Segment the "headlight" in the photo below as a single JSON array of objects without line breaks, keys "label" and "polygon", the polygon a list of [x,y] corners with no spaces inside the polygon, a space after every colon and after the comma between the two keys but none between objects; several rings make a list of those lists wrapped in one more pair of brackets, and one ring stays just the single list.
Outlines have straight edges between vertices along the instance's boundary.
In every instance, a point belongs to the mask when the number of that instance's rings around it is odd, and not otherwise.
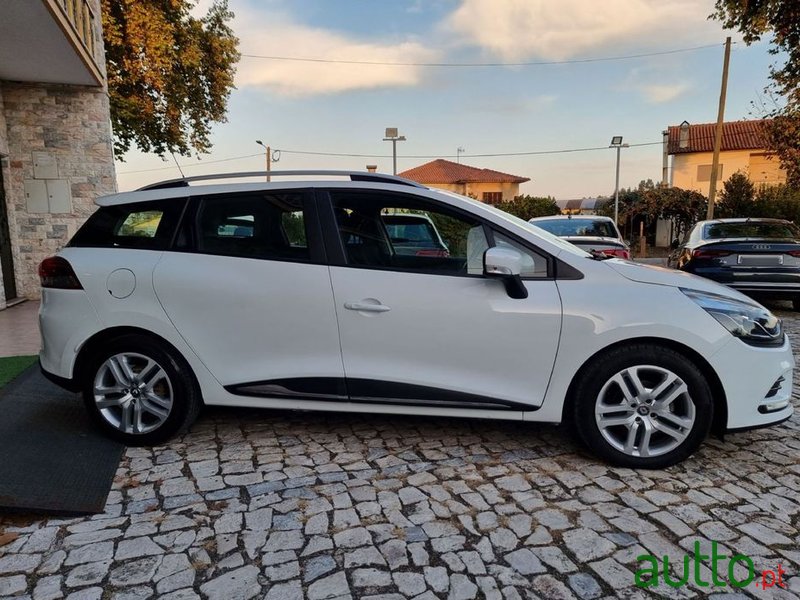
[{"label": "headlight", "polygon": [[782,321],[762,306],[748,303],[728,297],[711,293],[681,288],[682,292],[712,316],[733,335],[752,345],[769,346],[779,346],[783,344]]}]

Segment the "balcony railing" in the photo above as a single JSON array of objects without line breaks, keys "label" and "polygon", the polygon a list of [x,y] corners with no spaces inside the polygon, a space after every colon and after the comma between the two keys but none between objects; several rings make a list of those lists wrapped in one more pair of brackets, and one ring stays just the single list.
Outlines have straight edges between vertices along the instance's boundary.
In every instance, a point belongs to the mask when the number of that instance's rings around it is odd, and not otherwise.
[{"label": "balcony railing", "polygon": [[89,53],[92,59],[96,61],[95,16],[87,0],[56,0],[63,10],[81,42]]}]

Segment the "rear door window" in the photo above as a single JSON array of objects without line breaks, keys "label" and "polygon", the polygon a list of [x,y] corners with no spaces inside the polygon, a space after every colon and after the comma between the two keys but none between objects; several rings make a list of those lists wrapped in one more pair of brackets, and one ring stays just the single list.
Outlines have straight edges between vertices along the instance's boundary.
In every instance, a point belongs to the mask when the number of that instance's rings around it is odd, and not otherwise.
[{"label": "rear door window", "polygon": [[295,191],[287,192],[229,196],[217,196],[202,199],[197,217],[197,251],[201,253],[248,258],[282,260],[307,261],[311,259],[306,226],[306,212],[304,208],[304,194]]},{"label": "rear door window", "polygon": [[101,207],[88,219],[69,243],[73,247],[108,247],[131,248],[154,250],[163,250],[168,248],[172,240],[179,220],[186,203],[186,198],[171,199]]}]

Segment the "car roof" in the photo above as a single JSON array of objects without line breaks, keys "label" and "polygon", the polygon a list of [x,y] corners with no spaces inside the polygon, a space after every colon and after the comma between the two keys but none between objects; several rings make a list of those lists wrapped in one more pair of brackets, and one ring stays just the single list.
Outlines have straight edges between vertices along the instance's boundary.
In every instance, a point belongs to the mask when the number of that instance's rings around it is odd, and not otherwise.
[{"label": "car roof", "polygon": [[599,215],[550,215],[552,216],[537,217],[530,219],[529,222],[549,220],[597,220],[614,221],[610,217]]},{"label": "car roof", "polygon": [[741,223],[756,223],[760,222],[765,223],[791,223],[788,220],[772,218],[751,218],[725,218],[708,220],[698,221],[697,226],[712,224]]},{"label": "car roof", "polygon": [[[415,181],[397,176],[373,172],[330,170],[316,170],[253,171],[241,172],[215,173],[176,178],[153,183],[136,190],[109,195],[97,199],[95,203],[101,206],[108,206],[148,201],[160,199],[181,198],[220,193],[232,193],[244,191],[261,191],[277,188],[283,189],[301,187],[314,187],[311,182],[338,176],[341,183],[346,177],[349,183],[367,182],[373,185],[384,184],[428,190],[429,188]],[[229,181],[240,180],[240,183],[190,185],[190,182],[210,182],[222,180]],[[266,181],[257,183],[241,182],[241,180],[265,177]],[[272,183],[272,178],[279,178],[276,182]],[[332,182],[322,181],[327,184]]]}]

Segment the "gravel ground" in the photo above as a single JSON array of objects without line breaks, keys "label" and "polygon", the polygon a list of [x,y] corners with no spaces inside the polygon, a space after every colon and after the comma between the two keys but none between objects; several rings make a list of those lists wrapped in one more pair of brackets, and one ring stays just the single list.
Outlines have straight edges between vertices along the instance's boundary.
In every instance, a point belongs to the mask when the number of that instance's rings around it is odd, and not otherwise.
[{"label": "gravel ground", "polygon": [[[504,422],[210,409],[188,435],[165,447],[126,451],[103,514],[77,519],[43,519],[20,516],[0,518],[0,596],[84,599],[202,598],[291,600],[304,598],[469,599],[648,597],[800,598],[800,414],[778,427],[707,440],[700,452],[682,464],[660,472],[610,468],[590,457],[563,428]],[[693,571],[686,586],[638,588],[633,581],[640,555],[670,556],[675,580],[683,576],[683,557],[694,552],[696,541],[703,555],[717,542],[717,554],[750,556],[759,578],[744,587],[707,585],[712,575],[709,559]],[[776,572],[781,564],[783,587],[757,588],[764,569]],[[800,318],[781,310],[796,349],[800,351]],[[716,564],[721,582],[728,579],[728,560]],[[741,581],[748,573],[741,561],[732,572]]]}]

